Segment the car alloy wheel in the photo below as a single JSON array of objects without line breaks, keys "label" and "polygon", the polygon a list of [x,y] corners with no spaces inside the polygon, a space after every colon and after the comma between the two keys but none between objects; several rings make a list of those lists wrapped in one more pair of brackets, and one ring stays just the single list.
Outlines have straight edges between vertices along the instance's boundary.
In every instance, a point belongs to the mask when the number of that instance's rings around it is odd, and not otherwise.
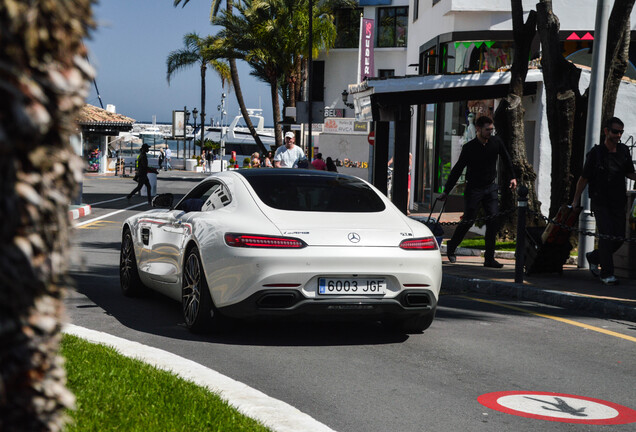
[{"label": "car alloy wheel", "polygon": [[184,317],[189,328],[196,320],[200,312],[201,294],[201,276],[200,265],[198,255],[191,252],[187,259],[183,276],[183,307]]},{"label": "car alloy wheel", "polygon": [[218,325],[222,318],[213,306],[197,247],[192,247],[187,254],[183,271],[182,282],[182,308],[186,326],[193,332],[206,332],[218,329]]},{"label": "car alloy wheel", "polygon": [[132,235],[129,229],[125,229],[120,252],[120,286],[123,294],[130,297],[140,295],[145,291],[145,287],[140,279],[137,266]]}]

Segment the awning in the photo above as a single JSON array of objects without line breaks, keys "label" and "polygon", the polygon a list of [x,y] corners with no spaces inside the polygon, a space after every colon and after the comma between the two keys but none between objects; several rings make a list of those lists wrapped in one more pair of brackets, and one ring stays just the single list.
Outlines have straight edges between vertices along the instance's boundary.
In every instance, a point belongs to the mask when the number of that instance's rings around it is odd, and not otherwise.
[{"label": "awning", "polygon": [[[424,75],[375,79],[370,79],[361,83],[349,85],[348,91],[353,96],[357,120],[365,121],[380,120],[380,111],[396,109],[401,106],[420,105],[433,103],[500,98],[507,95],[511,78],[511,72],[484,72],[472,74],[432,75]],[[537,69],[530,69],[525,80],[524,95],[536,94],[537,83],[544,81],[542,71]]]}]

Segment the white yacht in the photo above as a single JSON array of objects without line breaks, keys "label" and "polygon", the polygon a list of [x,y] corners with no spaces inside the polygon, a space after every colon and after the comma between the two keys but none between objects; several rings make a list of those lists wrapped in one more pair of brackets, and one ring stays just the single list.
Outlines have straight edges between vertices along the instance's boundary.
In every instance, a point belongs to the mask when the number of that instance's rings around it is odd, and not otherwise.
[{"label": "white yacht", "polygon": [[[230,155],[232,151],[241,156],[249,156],[255,152],[261,152],[245,123],[242,115],[237,115],[230,124],[227,129],[225,140],[225,154]],[[268,150],[272,148],[275,144],[275,130],[272,128],[264,128],[264,119],[261,109],[248,109],[248,113],[260,139]],[[218,126],[205,127],[205,138],[217,142],[221,141],[221,136],[222,128]]]}]

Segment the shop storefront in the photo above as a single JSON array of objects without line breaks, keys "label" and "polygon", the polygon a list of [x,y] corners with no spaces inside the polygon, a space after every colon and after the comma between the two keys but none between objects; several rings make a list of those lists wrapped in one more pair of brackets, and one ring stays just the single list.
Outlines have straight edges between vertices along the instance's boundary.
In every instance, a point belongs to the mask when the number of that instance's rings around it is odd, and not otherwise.
[{"label": "shop storefront", "polygon": [[85,169],[90,172],[95,172],[104,173],[114,168],[115,160],[114,155],[109,147],[109,143],[116,139],[120,132],[127,132],[131,130],[135,121],[134,119],[106,110],[87,104],[81,110],[77,123],[80,130],[81,142],[81,156],[85,162]]}]

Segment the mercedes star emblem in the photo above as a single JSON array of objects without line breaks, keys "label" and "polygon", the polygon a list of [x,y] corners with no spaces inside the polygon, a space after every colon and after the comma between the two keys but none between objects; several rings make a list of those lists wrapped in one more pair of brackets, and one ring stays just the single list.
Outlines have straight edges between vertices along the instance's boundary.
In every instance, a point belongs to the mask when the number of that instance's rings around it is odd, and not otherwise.
[{"label": "mercedes star emblem", "polygon": [[348,240],[353,243],[358,243],[360,240],[360,235],[354,232],[352,232],[348,234]]}]

